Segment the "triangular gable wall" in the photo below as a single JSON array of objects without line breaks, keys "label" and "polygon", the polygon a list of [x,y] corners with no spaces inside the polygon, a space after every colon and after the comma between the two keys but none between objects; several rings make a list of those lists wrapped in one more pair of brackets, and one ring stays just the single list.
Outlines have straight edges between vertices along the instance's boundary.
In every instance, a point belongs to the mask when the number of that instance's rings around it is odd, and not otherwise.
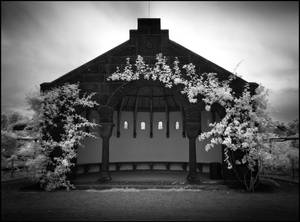
[{"label": "triangular gable wall", "polygon": [[[198,73],[210,72],[217,73],[219,79],[227,79],[232,73],[195,53],[175,42],[169,39],[169,34],[168,30],[160,30],[160,19],[138,19],[138,30],[130,30],[130,39],[90,61],[73,70],[57,79],[49,83],[41,83],[41,90],[43,91],[67,82],[71,83],[80,82],[81,88],[87,91],[98,91],[98,96],[97,100],[101,103],[114,89],[120,85],[120,83],[114,82],[107,82],[106,79],[109,75],[115,71],[118,65],[121,69],[125,64],[126,58],[129,57],[133,63],[138,55],[142,55],[147,63],[154,63],[156,54],[161,52],[172,62],[177,56],[181,65],[189,63],[193,63],[196,67]],[[246,82],[246,81],[238,77],[237,79],[233,81],[232,87],[236,93],[241,93]],[[252,91],[258,86],[255,82],[250,84]]]}]

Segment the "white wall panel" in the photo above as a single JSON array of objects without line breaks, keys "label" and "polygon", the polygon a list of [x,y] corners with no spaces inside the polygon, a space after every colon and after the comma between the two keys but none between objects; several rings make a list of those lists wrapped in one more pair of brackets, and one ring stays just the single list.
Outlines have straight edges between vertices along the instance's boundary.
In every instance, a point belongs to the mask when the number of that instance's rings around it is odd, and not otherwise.
[{"label": "white wall panel", "polygon": [[[164,112],[158,113],[153,113],[153,138],[150,138],[150,116],[149,112],[139,112],[137,116],[137,137],[133,138],[133,112],[122,112],[121,116],[120,137],[116,137],[116,126],[114,127],[112,136],[110,140],[110,162],[135,161],[183,161],[188,162],[189,149],[188,142],[188,138],[182,137],[182,129],[181,112],[170,112],[170,137],[166,138],[166,115]],[[102,144],[102,139],[100,138],[96,140],[91,138],[87,138],[84,143],[86,147],[78,149],[78,163],[97,163],[101,162]],[[197,138],[196,147],[197,145],[197,162],[221,162],[221,148],[217,147],[207,152],[204,149],[205,142],[199,142]],[[207,112],[202,112],[202,120],[203,130],[207,129],[207,124],[212,118],[211,113]],[[163,120],[163,130],[158,130],[158,122]],[[174,129],[176,121],[180,121],[180,126],[179,130]],[[141,123],[142,121],[146,123],[146,129],[141,131]],[[128,129],[124,129],[123,125],[126,120],[128,123]],[[114,122],[116,125],[116,111],[114,114]]]},{"label": "white wall panel", "polygon": [[[150,138],[150,116],[149,112],[139,112],[137,115],[137,137],[133,138],[133,112],[122,112],[121,118],[120,137],[116,138],[116,127],[114,130],[110,145],[110,160],[112,161],[188,161],[188,140],[182,137],[182,130],[175,130],[175,121],[181,121],[181,116],[177,113],[170,113],[170,138],[166,137],[166,113],[153,113],[153,138]],[[158,130],[158,122],[163,121],[163,130]],[[126,131],[123,127],[124,120],[128,122],[129,126]],[[146,130],[141,130],[141,122],[146,122]]]}]

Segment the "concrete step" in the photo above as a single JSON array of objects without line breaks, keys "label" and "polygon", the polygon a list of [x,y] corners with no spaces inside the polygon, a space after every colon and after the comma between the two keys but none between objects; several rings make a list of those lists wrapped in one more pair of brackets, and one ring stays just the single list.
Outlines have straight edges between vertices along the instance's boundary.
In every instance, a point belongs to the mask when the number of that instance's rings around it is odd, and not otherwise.
[{"label": "concrete step", "polygon": [[229,189],[227,185],[221,184],[195,184],[185,185],[187,184],[181,185],[171,185],[151,184],[135,184],[129,183],[131,184],[85,184],[75,185],[76,189],[79,190],[100,190],[121,189],[139,189],[143,190],[152,189],[163,189],[182,190],[222,190]]}]

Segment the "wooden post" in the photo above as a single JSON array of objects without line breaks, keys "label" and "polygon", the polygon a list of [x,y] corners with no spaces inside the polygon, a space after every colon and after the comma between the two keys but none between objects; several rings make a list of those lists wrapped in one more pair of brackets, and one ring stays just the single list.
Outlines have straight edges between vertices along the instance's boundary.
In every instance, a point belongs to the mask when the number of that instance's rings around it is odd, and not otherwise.
[{"label": "wooden post", "polygon": [[150,105],[150,138],[153,138],[153,89],[151,89]]},{"label": "wooden post", "polygon": [[109,140],[112,134],[112,130],[114,125],[113,123],[100,123],[99,130],[100,135],[102,139],[102,158],[101,169],[101,173],[99,181],[101,182],[110,181],[111,179],[111,177],[109,171]]},{"label": "wooden post", "polygon": [[121,113],[124,105],[124,97],[122,97],[120,106],[117,113],[117,137],[120,137],[120,124],[121,120],[120,122],[121,117]]},{"label": "wooden post", "polygon": [[196,137],[189,137],[189,176],[188,174],[189,180],[190,180],[194,178],[196,173]]},{"label": "wooden post", "polygon": [[201,134],[201,108],[199,105],[195,104],[196,105],[191,105],[187,107],[185,107],[186,115],[186,128],[187,136],[189,140],[189,172],[187,178],[188,181],[192,183],[197,183],[201,181],[197,178],[197,172],[196,147],[196,139],[199,134],[199,131]]},{"label": "wooden post", "polygon": [[117,137],[120,137],[120,117],[121,113],[120,108],[117,112]]},{"label": "wooden post", "polygon": [[109,137],[105,136],[103,137],[102,138],[102,162],[101,169],[102,173],[110,171],[109,170]]},{"label": "wooden post", "polygon": [[185,137],[186,137],[185,131],[186,131],[185,117],[184,110],[182,105],[180,105],[180,109],[182,118],[182,136]]},{"label": "wooden post", "polygon": [[98,124],[99,124],[98,131],[99,129],[99,135],[101,136],[102,140],[102,159],[100,176],[99,181],[102,182],[110,181],[111,177],[109,171],[109,140],[112,134],[112,130],[114,126],[113,121],[113,108],[109,106],[102,106],[98,109],[100,120]]},{"label": "wooden post", "polygon": [[166,118],[166,137],[169,138],[169,110],[166,94],[165,89],[163,90],[164,92],[165,108]]},{"label": "wooden post", "polygon": [[137,119],[138,103],[139,98],[137,94],[135,102],[135,108],[133,114],[133,122],[134,120],[133,127],[133,136],[135,139],[137,134],[136,131]]},{"label": "wooden post", "polygon": [[169,122],[169,112],[168,105],[166,105],[166,137],[169,138],[170,131]]},{"label": "wooden post", "polygon": [[199,182],[197,176],[197,170],[196,151],[196,139],[198,135],[199,129],[201,126],[199,123],[195,122],[188,122],[186,123],[187,129],[187,136],[189,140],[189,172],[187,178],[189,182]]}]

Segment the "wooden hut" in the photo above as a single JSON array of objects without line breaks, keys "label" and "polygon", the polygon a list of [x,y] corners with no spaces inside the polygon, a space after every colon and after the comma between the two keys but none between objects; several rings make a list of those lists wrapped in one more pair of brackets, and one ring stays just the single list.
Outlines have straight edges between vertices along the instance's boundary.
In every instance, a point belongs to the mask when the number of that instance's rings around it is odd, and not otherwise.
[{"label": "wooden hut", "polygon": [[[207,152],[204,150],[205,142],[200,142],[197,138],[200,133],[208,129],[208,124],[221,119],[224,114],[222,108],[217,106],[209,112],[204,109],[204,103],[190,104],[177,88],[166,88],[157,81],[145,80],[132,81],[124,87],[119,87],[124,83],[120,81],[107,81],[107,77],[116,71],[116,67],[124,67],[127,57],[134,61],[140,54],[146,63],[153,64],[158,53],[162,53],[171,63],[176,56],[182,64],[193,63],[196,67],[198,73],[210,72],[217,73],[219,79],[223,80],[228,78],[232,73],[169,39],[169,30],[161,30],[159,18],[140,18],[137,30],[130,30],[130,38],[123,43],[51,82],[41,84],[41,90],[43,91],[62,84],[80,82],[80,88],[85,91],[97,93],[95,98],[101,106],[94,110],[84,110],[82,114],[92,121],[101,123],[101,127],[95,129],[95,133],[99,135],[99,139],[88,139],[84,141],[85,147],[78,148],[77,167],[77,173],[92,172],[101,172],[101,177],[103,181],[111,179],[110,170],[186,170],[188,180],[193,181],[198,180],[199,173],[210,173],[211,178],[226,178],[228,174],[223,159],[223,147],[219,146]],[[230,85],[237,94],[241,93],[246,81],[238,77]],[[256,88],[258,84],[250,83],[252,89]]]}]

